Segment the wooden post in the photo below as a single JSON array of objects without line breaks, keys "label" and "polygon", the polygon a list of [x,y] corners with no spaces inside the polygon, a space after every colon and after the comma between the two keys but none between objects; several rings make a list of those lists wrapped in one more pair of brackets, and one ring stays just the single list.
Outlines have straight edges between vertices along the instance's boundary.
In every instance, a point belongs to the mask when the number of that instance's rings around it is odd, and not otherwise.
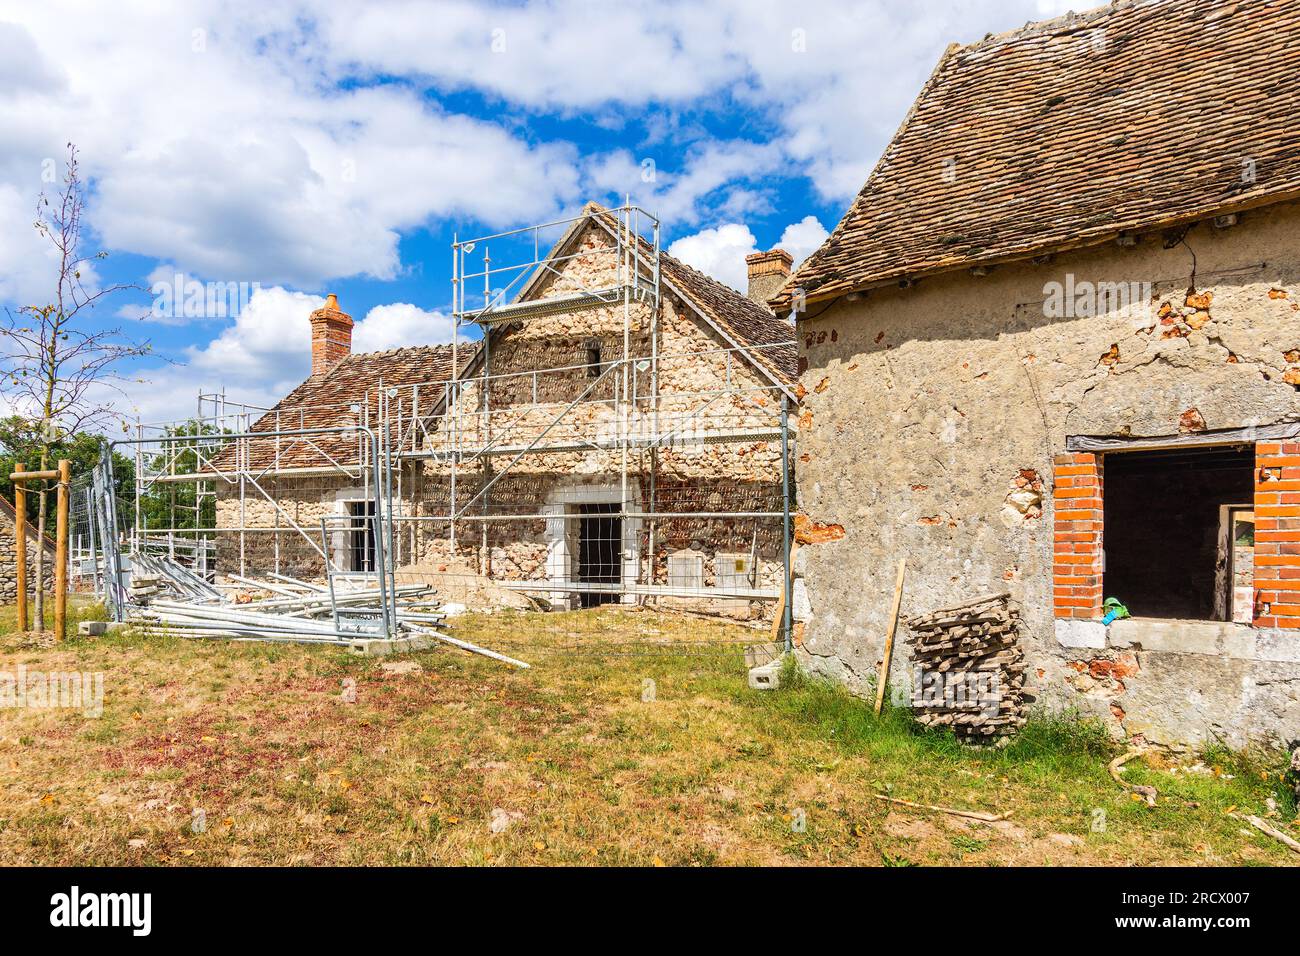
[{"label": "wooden post", "polygon": [[878,685],[874,711],[876,715],[881,715],[886,689],[903,590],[906,562],[905,557],[899,563],[893,601],[882,661],[878,679]]},{"label": "wooden post", "polygon": [[57,510],[56,523],[56,541],[54,629],[57,641],[66,639],[66,625],[69,499],[71,475],[71,462],[65,459],[58,462]]},{"label": "wooden post", "polygon": [[[20,632],[26,632],[28,628],[27,582],[26,531],[26,488],[24,480],[19,480],[14,483],[16,547],[16,576],[17,624]],[[14,463],[14,473],[25,472],[25,463]]]}]

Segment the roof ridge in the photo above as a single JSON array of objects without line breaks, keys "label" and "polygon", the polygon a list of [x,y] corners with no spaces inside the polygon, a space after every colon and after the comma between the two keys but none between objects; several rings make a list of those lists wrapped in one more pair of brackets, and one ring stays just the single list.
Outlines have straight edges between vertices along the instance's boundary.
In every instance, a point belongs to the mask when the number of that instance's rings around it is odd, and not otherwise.
[{"label": "roof ridge", "polygon": [[[352,352],[338,364],[357,358],[364,358],[393,355],[401,353],[427,349],[431,350],[452,349],[452,343],[429,343],[416,345],[398,346],[388,349],[365,352]],[[472,340],[471,345],[478,340]]]}]

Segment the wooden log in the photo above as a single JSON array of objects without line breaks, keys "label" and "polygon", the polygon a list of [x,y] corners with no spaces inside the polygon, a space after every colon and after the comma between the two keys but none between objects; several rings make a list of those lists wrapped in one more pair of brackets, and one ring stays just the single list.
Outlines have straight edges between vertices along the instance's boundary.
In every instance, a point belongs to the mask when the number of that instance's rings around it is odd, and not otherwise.
[{"label": "wooden log", "polygon": [[69,501],[71,477],[71,461],[65,459],[58,462],[58,476],[56,526],[56,553],[54,579],[55,598],[54,619],[55,640],[62,641],[66,638],[66,626],[69,518]]},{"label": "wooden log", "polygon": [[14,483],[16,550],[17,625],[20,632],[26,632],[28,628],[26,524],[26,504],[25,463],[14,463]]}]

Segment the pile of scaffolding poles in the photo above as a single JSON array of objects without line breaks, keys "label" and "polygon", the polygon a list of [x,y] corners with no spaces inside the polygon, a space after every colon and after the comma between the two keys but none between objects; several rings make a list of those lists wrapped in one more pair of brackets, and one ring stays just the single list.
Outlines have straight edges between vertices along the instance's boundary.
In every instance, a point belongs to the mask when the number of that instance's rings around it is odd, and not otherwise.
[{"label": "pile of scaffolding poles", "polygon": [[[207,603],[152,599],[149,603],[128,608],[127,619],[146,633],[157,635],[307,643],[346,644],[385,636],[359,620],[353,630],[340,624],[352,611],[375,618],[381,596],[378,589],[362,589],[330,595],[316,586],[297,581],[301,594],[284,584],[241,578],[239,583],[277,595],[271,598],[240,603]],[[525,669],[529,664],[449,635],[438,628],[446,616],[438,612],[433,589],[422,584],[396,587],[397,609],[395,637],[420,636]]]}]

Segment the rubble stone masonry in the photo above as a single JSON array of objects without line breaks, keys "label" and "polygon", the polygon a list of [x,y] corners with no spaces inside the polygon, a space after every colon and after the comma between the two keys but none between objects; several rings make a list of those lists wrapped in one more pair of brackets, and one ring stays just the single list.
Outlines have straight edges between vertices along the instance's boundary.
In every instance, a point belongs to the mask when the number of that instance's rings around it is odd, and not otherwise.
[{"label": "rubble stone masonry", "polygon": [[[649,369],[635,369],[630,385],[634,397],[631,427],[668,432],[680,427],[683,439],[656,451],[633,447],[629,453],[629,510],[648,511],[653,473],[655,512],[726,511],[775,511],[781,508],[780,439],[709,443],[690,441],[691,411],[705,405],[712,428],[772,428],[780,419],[780,400],[770,381],[737,353],[726,354],[729,343],[665,288],[658,317],[659,401],[655,407]],[[549,426],[548,444],[619,434],[616,371],[597,381],[587,364],[597,354],[602,364],[618,360],[624,351],[622,305],[527,320],[492,338],[489,359],[491,383],[465,387],[456,425],[461,445],[524,449]],[[606,496],[620,484],[622,449],[615,446],[581,451],[537,451],[521,455],[483,500],[491,514],[520,519],[457,523],[456,554],[452,554],[446,521],[399,524],[395,551],[400,565],[439,568],[451,562],[507,582],[554,578],[555,524],[536,514],[563,514],[587,495]],[[781,519],[690,518],[655,521],[653,556],[649,523],[637,520],[627,534],[624,576],[668,584],[668,556],[676,550],[696,550],[704,555],[704,585],[719,583],[718,554],[757,554],[756,586],[779,588],[782,558]],[[237,486],[219,489],[218,527],[282,528],[278,533],[244,532],[220,534],[219,567],[237,569],[242,552],[246,573],[278,567],[283,574],[314,577],[321,573],[320,555],[256,489],[248,488],[241,506]],[[349,496],[359,497],[359,484],[334,477],[284,475],[259,482],[293,519],[318,536],[321,516],[345,514]],[[578,249],[539,294],[546,297],[614,283],[614,244],[604,232],[591,225],[578,241]],[[406,461],[397,488],[406,515],[446,517],[450,506],[450,466],[443,460]],[[457,470],[457,505],[461,508],[515,456],[505,453]],[[651,355],[652,316],[647,305],[634,305],[629,348],[634,358]],[[432,422],[431,451],[451,449],[451,421]],[[585,399],[555,424],[557,417],[590,387]],[[566,370],[534,376],[535,371],[555,368]],[[711,400],[710,393],[732,392]]]}]

